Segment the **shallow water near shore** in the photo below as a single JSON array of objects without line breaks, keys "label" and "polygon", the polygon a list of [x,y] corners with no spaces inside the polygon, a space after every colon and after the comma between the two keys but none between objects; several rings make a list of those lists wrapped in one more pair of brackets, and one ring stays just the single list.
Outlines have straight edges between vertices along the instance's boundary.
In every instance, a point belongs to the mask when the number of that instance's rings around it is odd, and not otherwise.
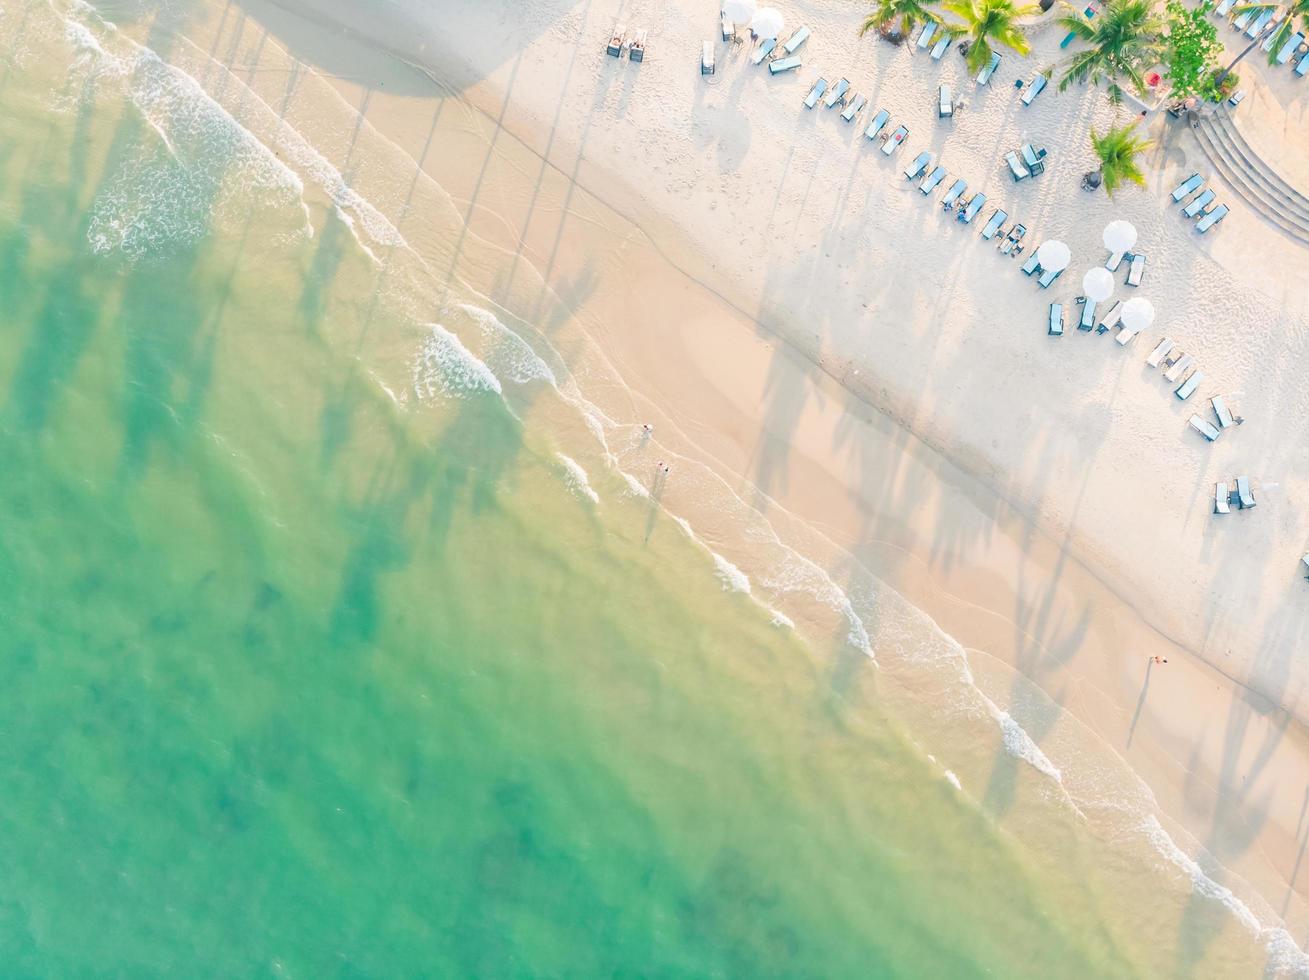
[{"label": "shallow water near shore", "polygon": [[[39,2],[5,8],[0,219],[0,449],[0,637],[5,699],[2,946],[9,971],[40,976],[92,972],[321,975],[1113,976],[1296,971],[1295,946],[1179,849],[1116,758],[1055,724],[1055,707],[1000,666],[973,658],[865,568],[834,582],[820,534],[768,526],[708,469],[680,459],[670,478],[656,474],[637,424],[599,410],[575,367],[512,300],[495,310],[475,285],[431,275],[462,229],[433,203],[421,256],[368,199],[289,124],[179,38],[113,28],[87,7]],[[668,480],[702,502],[679,511]],[[508,259],[486,249],[488,282]],[[440,195],[408,188],[413,208]],[[1039,748],[1028,731],[1059,732]]]}]

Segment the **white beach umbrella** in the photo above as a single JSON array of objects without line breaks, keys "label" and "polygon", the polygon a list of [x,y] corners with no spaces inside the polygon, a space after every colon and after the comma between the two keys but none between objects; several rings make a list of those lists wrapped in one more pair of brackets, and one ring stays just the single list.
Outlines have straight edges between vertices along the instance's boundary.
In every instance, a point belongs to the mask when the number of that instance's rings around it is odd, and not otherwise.
[{"label": "white beach umbrella", "polygon": [[1121,319],[1124,326],[1133,331],[1139,331],[1148,328],[1154,320],[1155,312],[1152,303],[1143,297],[1134,297],[1124,304]]},{"label": "white beach umbrella", "polygon": [[748,23],[754,15],[756,10],[756,0],[724,0],[723,9],[729,20],[738,24]]},{"label": "white beach umbrella", "polygon": [[776,8],[764,7],[754,13],[751,23],[751,30],[761,38],[766,39],[775,38],[780,34],[785,22],[783,15]]},{"label": "white beach umbrella", "polygon": [[1113,292],[1115,283],[1113,274],[1101,265],[1088,271],[1083,277],[1083,293],[1090,300],[1097,303],[1107,300]]},{"label": "white beach umbrella", "polygon": [[1131,223],[1120,219],[1110,222],[1105,228],[1103,234],[1103,242],[1106,248],[1115,253],[1126,252],[1133,247],[1137,239],[1137,231]]},{"label": "white beach umbrella", "polygon": [[1050,240],[1043,243],[1038,249],[1037,258],[1041,268],[1047,271],[1059,272],[1067,268],[1071,258],[1071,251],[1065,243],[1057,240]]}]

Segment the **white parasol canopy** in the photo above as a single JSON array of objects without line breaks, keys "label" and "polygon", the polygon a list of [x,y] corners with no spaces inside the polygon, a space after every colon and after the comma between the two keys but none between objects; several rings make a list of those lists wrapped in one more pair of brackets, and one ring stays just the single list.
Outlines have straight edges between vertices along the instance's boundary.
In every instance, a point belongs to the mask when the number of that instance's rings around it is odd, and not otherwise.
[{"label": "white parasol canopy", "polygon": [[750,26],[752,31],[763,39],[775,38],[780,34],[785,22],[783,15],[776,8],[764,7],[755,12]]},{"label": "white parasol canopy", "polygon": [[735,23],[742,24],[749,22],[756,12],[756,0],[724,0],[723,9],[729,20]]},{"label": "white parasol canopy", "polygon": [[1059,272],[1067,268],[1071,258],[1071,251],[1065,243],[1057,240],[1050,240],[1043,243],[1038,249],[1037,258],[1041,268],[1047,271]]},{"label": "white parasol canopy", "polygon": [[1133,331],[1139,331],[1148,328],[1155,318],[1155,313],[1152,303],[1143,297],[1134,297],[1126,302],[1121,315],[1121,319],[1124,326]]},{"label": "white parasol canopy", "polygon": [[1115,283],[1113,274],[1102,266],[1090,269],[1085,275],[1082,282],[1084,295],[1090,300],[1097,303],[1107,300],[1113,292]]},{"label": "white parasol canopy", "polygon": [[1110,222],[1105,228],[1103,234],[1103,242],[1106,248],[1115,253],[1126,252],[1134,246],[1137,240],[1137,231],[1131,223],[1121,219]]}]

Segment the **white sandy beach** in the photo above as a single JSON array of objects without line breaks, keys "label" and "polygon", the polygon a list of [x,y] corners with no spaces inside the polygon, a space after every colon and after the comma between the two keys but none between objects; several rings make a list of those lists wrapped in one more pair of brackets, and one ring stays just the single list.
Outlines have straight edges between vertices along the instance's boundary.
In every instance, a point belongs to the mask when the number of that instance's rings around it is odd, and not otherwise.
[{"label": "white sandy beach", "polygon": [[[800,71],[775,78],[717,40],[717,4],[686,0],[400,4],[391,23],[366,22],[308,1],[229,10],[209,26],[208,50],[274,106],[288,79],[264,68],[266,35],[327,75],[372,133],[415,162],[451,195],[479,246],[524,265],[493,269],[470,252],[453,265],[516,315],[537,269],[564,317],[578,386],[620,426],[653,422],[660,453],[679,461],[665,503],[678,514],[704,509],[698,486],[677,478],[693,464],[710,470],[780,525],[822,532],[833,577],[849,553],[926,610],[968,649],[1002,705],[1006,676],[1017,670],[1068,711],[1068,721],[1032,736],[1053,755],[1068,726],[1085,725],[1147,782],[1163,811],[1225,867],[1233,890],[1254,889],[1303,946],[1309,925],[1301,863],[1309,789],[1308,586],[1298,559],[1309,549],[1309,436],[1307,250],[1267,224],[1212,178],[1233,213],[1208,236],[1198,237],[1166,195],[1191,171],[1212,172],[1184,125],[1150,117],[1149,188],[1087,194],[1077,184],[1093,160],[1085,133],[1128,117],[1093,89],[1048,90],[1024,108],[1012,84],[1056,58],[1060,28],[1038,26],[1029,60],[1008,54],[988,89],[978,89],[955,51],[934,63],[921,51],[856,36],[860,7],[840,0],[810,0],[781,7],[792,25],[813,28]],[[1105,261],[1101,229],[1118,216],[1134,222],[1149,265],[1139,291],[1118,284],[1114,298],[1145,295],[1159,314],[1154,325],[1125,349],[1102,335],[1045,336],[1047,303],[1071,305],[1084,271]],[[1070,243],[1073,265],[1046,291],[979,237],[941,212],[939,191],[925,198],[900,171],[923,148],[974,189],[1027,225],[1030,249],[1049,237]],[[1252,56],[1243,67],[1255,96],[1236,121],[1252,144],[1272,154],[1291,143],[1309,102],[1309,81],[1286,78]],[[888,160],[862,137],[867,111],[852,125],[800,101],[815,76],[842,77],[911,130],[903,148]],[[422,219],[399,194],[387,208],[384,168],[371,169],[344,133],[332,162],[420,247]],[[1185,404],[1144,359],[1162,336],[1193,352],[1206,380]],[[1216,394],[1233,395],[1247,421],[1209,445],[1185,424]],[[1255,481],[1256,510],[1212,516],[1214,482],[1243,474]],[[615,21],[650,29],[646,62],[608,59],[602,47]],[[1015,185],[1002,158],[1028,140],[1049,149],[1045,175]],[[748,569],[750,552],[704,514],[697,528],[728,558]],[[936,88],[944,80],[967,102],[951,122],[936,119]],[[439,96],[386,64],[386,52],[418,65],[443,87]],[[706,80],[696,70],[701,41],[715,37],[719,73]],[[1260,135],[1260,119],[1276,112],[1278,133]],[[374,61],[354,56],[363,42],[380,52]]]}]

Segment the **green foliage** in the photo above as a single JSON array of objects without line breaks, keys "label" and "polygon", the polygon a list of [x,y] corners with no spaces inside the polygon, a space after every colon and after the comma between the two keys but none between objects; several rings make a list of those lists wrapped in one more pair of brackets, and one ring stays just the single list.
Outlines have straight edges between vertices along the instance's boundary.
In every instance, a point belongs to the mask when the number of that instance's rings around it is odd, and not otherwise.
[{"label": "green foliage", "polygon": [[908,36],[916,25],[928,22],[940,22],[940,18],[930,7],[936,0],[876,0],[874,7],[864,20],[859,32],[861,37],[872,29],[881,32],[898,26],[904,35]]},{"label": "green foliage", "polygon": [[1100,170],[1106,192],[1112,196],[1114,190],[1126,180],[1144,187],[1145,179],[1136,161],[1137,156],[1152,145],[1151,141],[1139,138],[1135,132],[1135,123],[1108,130],[1103,136],[1092,130],[1090,136],[1093,148],[1100,161]]},{"label": "green foliage", "polygon": [[1063,91],[1073,83],[1107,81],[1111,101],[1120,102],[1124,93],[1119,82],[1126,81],[1138,94],[1144,90],[1143,71],[1162,59],[1164,24],[1150,0],[1108,0],[1097,17],[1088,20],[1077,8],[1065,4],[1069,12],[1060,18],[1058,23],[1086,45],[1065,61],[1063,73],[1059,81],[1059,90]]},{"label": "green foliage", "polygon": [[943,4],[944,9],[960,19],[960,24],[951,26],[952,34],[969,39],[967,61],[970,71],[978,72],[990,62],[993,52],[993,44],[1000,44],[1024,56],[1031,50],[1018,19],[1035,14],[1039,8],[1035,6],[1016,6],[1013,0],[951,0]]},{"label": "green foliage", "polygon": [[1222,101],[1229,97],[1239,84],[1239,75],[1233,71],[1225,73],[1214,70],[1205,77],[1198,90],[1197,94],[1204,100],[1217,103]]},{"label": "green foliage", "polygon": [[1166,74],[1174,96],[1183,99],[1199,93],[1216,66],[1216,60],[1222,49],[1215,26],[1209,16],[1211,8],[1208,2],[1192,9],[1179,0],[1168,0],[1166,6],[1168,31],[1164,38],[1164,60],[1167,67]]}]

